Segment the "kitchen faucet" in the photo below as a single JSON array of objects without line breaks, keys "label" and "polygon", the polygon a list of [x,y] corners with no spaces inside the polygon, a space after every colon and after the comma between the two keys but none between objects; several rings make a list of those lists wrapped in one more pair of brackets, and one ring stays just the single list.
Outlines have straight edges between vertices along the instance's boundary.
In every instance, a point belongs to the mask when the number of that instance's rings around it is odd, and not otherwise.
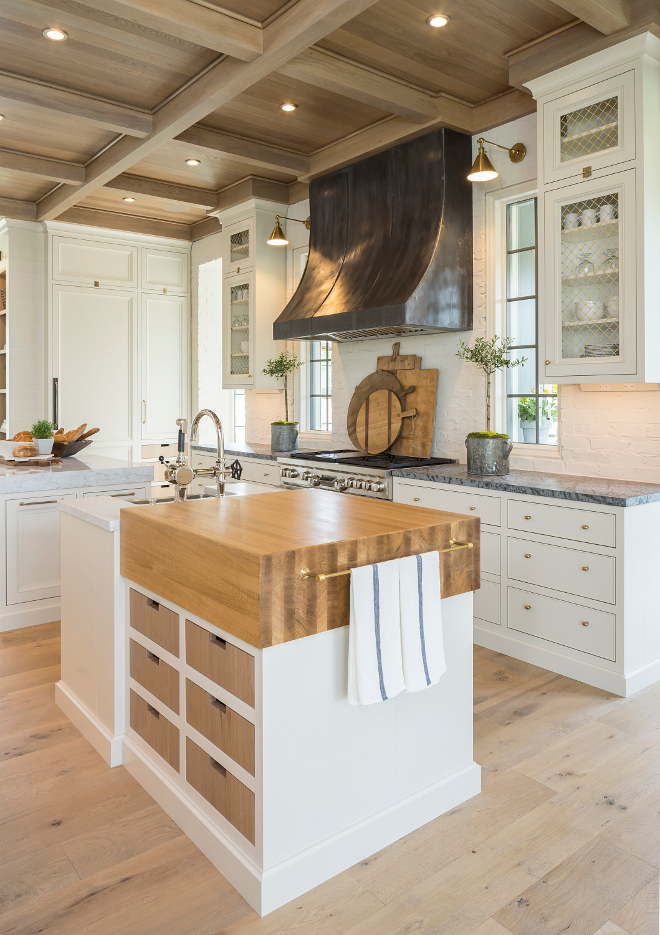
[{"label": "kitchen faucet", "polygon": [[182,502],[187,500],[188,486],[196,476],[202,476],[215,477],[218,497],[225,497],[225,475],[232,473],[226,466],[226,461],[224,447],[224,434],[222,425],[217,415],[209,409],[203,409],[195,416],[192,423],[190,438],[191,444],[198,441],[198,430],[201,419],[206,415],[212,419],[216,428],[217,442],[217,459],[215,465],[211,468],[192,469],[187,463],[185,455],[185,435],[187,431],[187,419],[177,419],[178,433],[178,451],[176,460],[172,463],[166,465],[165,480],[175,486],[175,501]]}]

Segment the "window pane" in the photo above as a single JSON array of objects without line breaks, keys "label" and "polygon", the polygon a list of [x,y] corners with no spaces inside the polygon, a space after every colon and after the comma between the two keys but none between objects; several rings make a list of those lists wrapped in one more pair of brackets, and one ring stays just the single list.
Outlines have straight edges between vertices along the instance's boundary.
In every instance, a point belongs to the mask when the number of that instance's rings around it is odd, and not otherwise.
[{"label": "window pane", "polygon": [[517,359],[526,358],[526,363],[514,367],[507,368],[507,394],[532,394],[536,393],[536,350],[527,348],[522,351],[511,351],[509,356]]},{"label": "window pane", "polygon": [[515,204],[509,205],[507,209],[507,250],[513,250],[535,246],[536,240],[535,198]]},{"label": "window pane", "polygon": [[507,303],[507,336],[513,339],[513,345],[536,345],[536,299]]},{"label": "window pane", "polygon": [[536,397],[510,397],[507,401],[509,433],[513,442],[536,444]]},{"label": "window pane", "polygon": [[507,298],[511,299],[526,296],[536,296],[536,250],[528,250],[521,253],[509,254],[507,258]]}]

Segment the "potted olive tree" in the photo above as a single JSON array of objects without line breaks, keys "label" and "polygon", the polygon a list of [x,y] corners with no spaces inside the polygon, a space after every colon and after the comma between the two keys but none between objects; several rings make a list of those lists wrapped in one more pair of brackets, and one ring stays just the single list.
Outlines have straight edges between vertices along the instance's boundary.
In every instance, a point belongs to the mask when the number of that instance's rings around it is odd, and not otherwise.
[{"label": "potted olive tree", "polygon": [[292,451],[298,449],[298,422],[289,421],[288,392],[288,376],[300,366],[300,362],[295,355],[284,350],[277,358],[267,361],[266,366],[262,372],[267,375],[283,381],[285,409],[285,419],[271,423],[271,449],[275,451]]},{"label": "potted olive tree", "polygon": [[461,359],[474,363],[481,369],[485,377],[486,431],[469,433],[466,439],[467,455],[467,470],[468,474],[489,475],[501,475],[509,472],[509,458],[512,448],[508,434],[491,432],[491,406],[490,379],[493,373],[506,368],[522,365],[526,362],[525,358],[512,360],[507,354],[514,339],[506,338],[501,339],[496,335],[490,341],[482,337],[477,338],[471,347],[461,341],[457,356]]}]

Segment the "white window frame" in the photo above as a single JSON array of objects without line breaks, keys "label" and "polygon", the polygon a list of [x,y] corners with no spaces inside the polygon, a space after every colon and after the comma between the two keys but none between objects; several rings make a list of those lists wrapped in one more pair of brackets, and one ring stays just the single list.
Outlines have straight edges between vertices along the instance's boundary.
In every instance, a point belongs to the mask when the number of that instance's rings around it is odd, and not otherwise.
[{"label": "white window frame", "polygon": [[[507,331],[506,302],[506,278],[507,274],[506,233],[507,211],[508,205],[525,199],[539,196],[536,179],[486,193],[485,200],[486,257],[486,331],[488,339],[505,336]],[[491,401],[494,431],[507,432],[507,416],[506,369],[491,376]],[[557,402],[557,445],[548,445],[514,442],[512,456],[561,459],[561,401],[558,391]],[[540,235],[537,235],[537,255],[538,263],[542,262]],[[538,328],[542,329],[542,323],[539,319]]]}]

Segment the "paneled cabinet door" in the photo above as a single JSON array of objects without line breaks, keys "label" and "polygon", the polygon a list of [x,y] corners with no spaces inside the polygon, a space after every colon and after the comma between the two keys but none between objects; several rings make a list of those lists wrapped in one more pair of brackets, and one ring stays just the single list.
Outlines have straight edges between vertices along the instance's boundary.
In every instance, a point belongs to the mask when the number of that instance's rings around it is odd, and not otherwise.
[{"label": "paneled cabinet door", "polygon": [[52,239],[52,275],[55,282],[76,284],[96,288],[104,288],[136,289],[138,284],[138,248],[132,245],[60,236],[56,235]]},{"label": "paneled cabinet door", "polygon": [[254,217],[248,217],[240,220],[223,225],[225,241],[224,262],[224,272],[225,276],[239,275],[254,266],[255,240],[255,226]]},{"label": "paneled cabinet door", "polygon": [[617,165],[635,158],[635,79],[633,70],[579,89],[543,104],[543,183],[548,184],[565,179],[582,177],[582,170],[587,167],[593,172]]},{"label": "paneled cabinet door", "polygon": [[254,359],[254,330],[255,314],[254,291],[254,274],[250,272],[246,275],[235,276],[224,280],[223,299],[224,333],[223,348],[223,389],[249,388],[254,385],[253,363]]},{"label": "paneled cabinet door", "polygon": [[637,374],[636,232],[635,223],[635,169],[630,169],[599,179],[594,179],[546,192],[544,206],[545,255],[543,292],[545,300],[541,307],[545,309],[545,381],[550,382],[579,382],[581,378]]},{"label": "paneled cabinet door", "polygon": [[101,430],[94,438],[94,452],[101,453],[108,449],[119,452],[128,451],[132,445],[137,374],[136,356],[137,334],[136,292],[103,291],[73,286],[53,286],[53,376],[58,378],[58,424],[70,430],[84,422],[90,427],[97,427]]},{"label": "paneled cabinet door", "polygon": [[178,251],[143,246],[141,250],[141,288],[145,291],[152,291],[164,294],[187,294],[189,278],[188,267],[188,252]]},{"label": "paneled cabinet door", "polygon": [[60,520],[57,502],[63,495],[44,494],[6,501],[7,604],[10,605],[60,596]]},{"label": "paneled cabinet door", "polygon": [[172,295],[143,295],[141,314],[141,437],[143,441],[152,440],[166,441],[177,437],[176,418],[187,418],[188,408],[187,397],[188,319],[186,297]]}]

